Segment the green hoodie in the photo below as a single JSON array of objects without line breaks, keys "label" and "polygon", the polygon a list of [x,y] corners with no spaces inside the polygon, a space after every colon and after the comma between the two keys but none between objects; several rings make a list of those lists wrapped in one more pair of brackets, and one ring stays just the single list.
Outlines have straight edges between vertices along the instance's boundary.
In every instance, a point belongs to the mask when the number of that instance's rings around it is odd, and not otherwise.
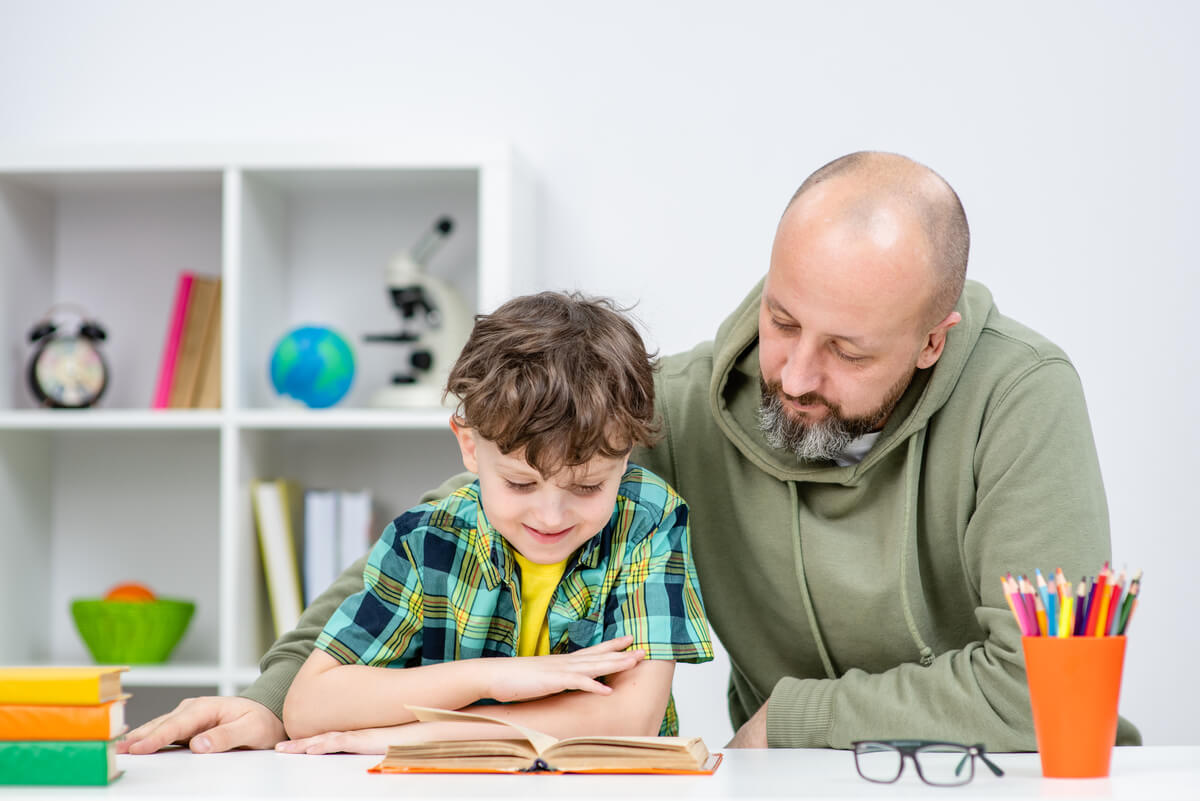
[{"label": "green hoodie", "polygon": [[[1018,629],[1001,590],[1001,576],[1061,567],[1072,580],[1095,572],[1111,556],[1106,502],[1080,381],[1066,355],[1057,346],[998,312],[986,287],[969,281],[956,309],[962,314],[935,366],[917,373],[871,450],[859,464],[809,463],[767,444],[759,426],[758,322],[761,282],[721,326],[714,341],[663,361],[655,399],[664,423],[664,441],[632,458],[667,479],[690,504],[693,550],[710,621],[732,657],[728,710],[737,728],[766,701],[769,745],[849,747],[857,739],[916,738],[980,743],[995,751],[1036,749]],[[1138,731],[1122,720],[1117,742],[1139,743]]]},{"label": "green hoodie", "polygon": [[[808,464],[767,445],[758,428],[757,318],[761,284],[720,327],[715,341],[665,359],[657,381],[657,407],[664,421],[664,439],[651,450],[639,449],[632,459],[665,477],[691,506],[692,544],[708,615],[733,662],[728,700],[732,722],[738,727],[767,700],[769,745],[847,747],[855,739],[918,738],[985,743],[990,751],[1035,749],[1018,629],[1000,591],[1000,576],[1062,567],[1070,579],[1094,573],[1109,556],[1109,527],[1102,483],[1079,377],[1060,348],[998,313],[985,287],[969,281],[957,308],[962,315],[935,367],[918,373],[869,454],[857,465]],[[263,675],[243,693],[280,715],[286,691],[325,623],[344,598],[362,588],[363,557],[307,608],[296,630],[281,637],[262,660]],[[441,498],[470,478],[459,475],[422,500]],[[1121,720],[1118,743],[1139,743],[1137,730]]]}]

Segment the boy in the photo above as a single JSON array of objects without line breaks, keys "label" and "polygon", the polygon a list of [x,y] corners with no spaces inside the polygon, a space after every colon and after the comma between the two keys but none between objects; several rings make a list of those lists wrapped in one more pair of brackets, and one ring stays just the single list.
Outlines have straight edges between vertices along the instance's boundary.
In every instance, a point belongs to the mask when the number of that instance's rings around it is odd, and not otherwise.
[{"label": "boy", "polygon": [[276,747],[283,752],[384,752],[390,743],[448,737],[505,736],[496,725],[416,723],[404,704],[460,709],[500,700],[485,711],[552,734],[675,734],[678,728],[669,692],[675,661],[703,662],[713,655],[689,544],[687,505],[661,479],[627,462],[632,447],[655,439],[653,364],[637,331],[609,302],[547,292],[506,302],[493,314],[479,317],[445,390],[460,401],[450,421],[466,466],[479,480],[435,504],[420,505],[392,521],[371,553],[364,572],[365,588],[335,611],[287,694],[282,718],[291,740]]}]

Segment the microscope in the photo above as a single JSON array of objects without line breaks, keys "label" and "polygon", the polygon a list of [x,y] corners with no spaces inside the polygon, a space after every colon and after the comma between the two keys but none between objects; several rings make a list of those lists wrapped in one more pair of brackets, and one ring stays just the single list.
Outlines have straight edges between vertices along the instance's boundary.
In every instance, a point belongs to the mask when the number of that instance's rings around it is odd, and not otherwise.
[{"label": "microscope", "polygon": [[370,406],[385,408],[439,407],[449,372],[469,336],[472,317],[459,293],[451,283],[427,274],[427,263],[453,231],[455,221],[444,215],[412,247],[393,258],[386,270],[386,281],[391,301],[400,314],[400,328],[397,332],[365,335],[364,342],[393,344],[400,348],[399,367],[392,375],[389,384],[374,393],[370,400]]}]

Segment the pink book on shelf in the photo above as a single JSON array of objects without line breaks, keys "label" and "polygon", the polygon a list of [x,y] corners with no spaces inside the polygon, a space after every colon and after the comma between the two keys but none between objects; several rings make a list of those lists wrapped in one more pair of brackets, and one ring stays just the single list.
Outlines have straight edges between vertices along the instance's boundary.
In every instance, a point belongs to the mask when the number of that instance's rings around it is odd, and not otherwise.
[{"label": "pink book on shelf", "polygon": [[194,276],[192,272],[182,271],[179,276],[172,313],[169,323],[163,350],[158,379],[152,405],[155,410],[168,408],[175,368]]}]

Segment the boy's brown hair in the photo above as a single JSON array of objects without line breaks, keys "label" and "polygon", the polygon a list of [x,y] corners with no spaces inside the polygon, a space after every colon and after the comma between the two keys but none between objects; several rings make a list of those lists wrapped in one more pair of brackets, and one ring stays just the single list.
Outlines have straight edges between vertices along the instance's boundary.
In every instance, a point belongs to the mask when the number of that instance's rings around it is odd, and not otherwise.
[{"label": "boy's brown hair", "polygon": [[572,293],[544,292],[509,300],[491,314],[477,316],[473,330],[449,376],[445,393],[457,397],[456,419],[508,454],[524,448],[524,459],[547,478],[562,468],[582,465],[597,455],[613,458],[625,457],[635,444],[650,445],[657,439],[658,429],[654,413],[654,355],[648,354],[641,336],[611,300]]}]

